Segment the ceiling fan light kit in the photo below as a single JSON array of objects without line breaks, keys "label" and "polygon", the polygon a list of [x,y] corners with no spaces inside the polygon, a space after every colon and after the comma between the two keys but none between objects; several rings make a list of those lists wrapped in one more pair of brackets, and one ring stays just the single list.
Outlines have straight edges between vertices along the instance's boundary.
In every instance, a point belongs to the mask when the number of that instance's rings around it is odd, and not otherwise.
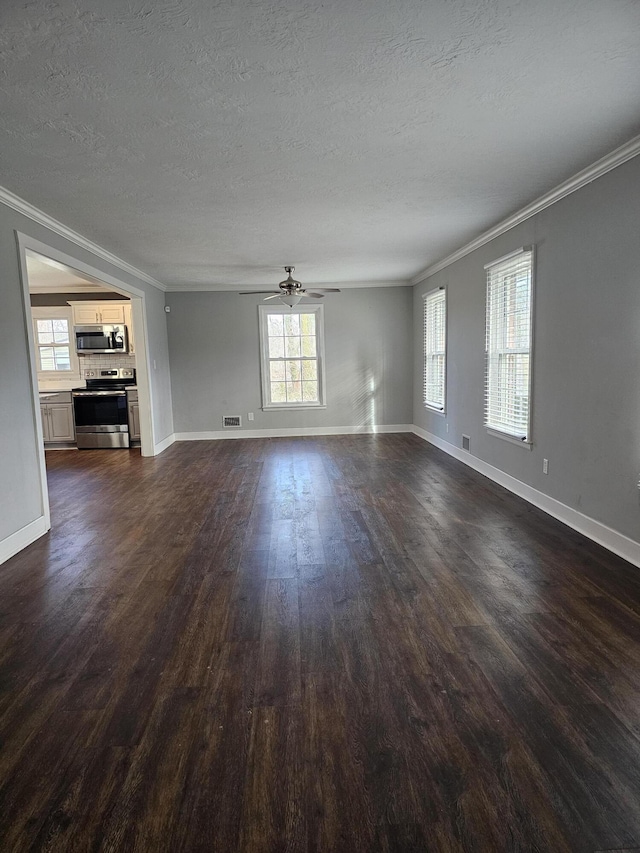
[{"label": "ceiling fan light kit", "polygon": [[258,291],[240,292],[240,295],[245,295],[268,294],[263,301],[278,299],[283,304],[291,308],[295,307],[304,296],[316,299],[323,298],[325,293],[330,292],[340,293],[340,289],[336,288],[320,288],[313,292],[307,292],[303,287],[301,282],[293,279],[292,274],[295,269],[293,266],[285,266],[284,269],[287,274],[287,278],[279,283],[279,291]]},{"label": "ceiling fan light kit", "polygon": [[282,296],[278,297],[280,300],[280,302],[292,308],[299,303],[302,298],[302,294],[292,294],[290,295]]}]

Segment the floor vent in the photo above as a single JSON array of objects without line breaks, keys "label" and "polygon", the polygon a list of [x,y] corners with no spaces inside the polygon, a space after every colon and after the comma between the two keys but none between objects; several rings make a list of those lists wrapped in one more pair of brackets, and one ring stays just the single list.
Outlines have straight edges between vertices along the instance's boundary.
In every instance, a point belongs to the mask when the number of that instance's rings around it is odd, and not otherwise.
[{"label": "floor vent", "polygon": [[467,450],[465,451],[470,451],[470,436],[464,435],[463,433],[462,438],[462,449]]},{"label": "floor vent", "polygon": [[234,428],[241,427],[241,415],[230,416],[223,416],[223,428]]}]

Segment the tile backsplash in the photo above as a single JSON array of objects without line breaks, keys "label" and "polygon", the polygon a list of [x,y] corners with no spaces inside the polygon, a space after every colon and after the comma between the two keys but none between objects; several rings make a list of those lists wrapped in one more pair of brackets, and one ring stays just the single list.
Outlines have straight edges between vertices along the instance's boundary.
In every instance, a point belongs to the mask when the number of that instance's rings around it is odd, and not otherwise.
[{"label": "tile backsplash", "polygon": [[120,355],[96,354],[94,355],[83,355],[79,356],[80,367],[81,375],[87,369],[122,368],[136,368],[136,359],[135,355]]},{"label": "tile backsplash", "polygon": [[82,355],[78,356],[79,366],[79,375],[68,379],[62,379],[58,377],[54,379],[47,379],[40,373],[38,377],[38,386],[40,391],[56,391],[71,390],[77,387],[85,387],[84,369],[92,369],[97,370],[107,368],[136,368],[136,355],[120,355],[96,354],[94,355]]}]

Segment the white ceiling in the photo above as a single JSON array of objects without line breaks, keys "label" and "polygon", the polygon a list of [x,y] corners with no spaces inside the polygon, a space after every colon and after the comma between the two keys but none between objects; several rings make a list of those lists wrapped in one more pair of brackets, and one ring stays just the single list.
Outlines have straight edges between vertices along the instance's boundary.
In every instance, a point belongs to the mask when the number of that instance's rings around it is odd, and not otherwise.
[{"label": "white ceiling", "polygon": [[110,289],[100,285],[88,278],[80,276],[76,271],[31,251],[27,251],[26,255],[27,273],[30,293],[95,293],[99,295],[110,291]]},{"label": "white ceiling", "polygon": [[171,287],[274,284],[290,262],[303,283],[407,280],[514,211],[640,132],[640,3],[635,0],[268,0],[58,0],[0,3],[0,185]]}]

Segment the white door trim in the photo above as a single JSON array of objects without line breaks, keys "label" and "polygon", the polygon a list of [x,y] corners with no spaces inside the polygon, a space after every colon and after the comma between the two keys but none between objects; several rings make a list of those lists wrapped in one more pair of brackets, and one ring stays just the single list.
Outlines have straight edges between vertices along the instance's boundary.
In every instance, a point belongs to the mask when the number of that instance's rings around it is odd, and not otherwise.
[{"label": "white door trim", "polygon": [[27,249],[36,252],[77,270],[85,276],[105,284],[131,298],[134,335],[136,342],[136,360],[138,393],[140,402],[141,428],[141,451],[144,456],[155,456],[155,439],[152,412],[152,394],[150,382],[149,347],[146,314],[146,295],[144,291],[29,235],[16,230],[15,234],[18,252],[19,268],[23,294],[24,327],[28,342],[33,405],[33,412],[41,486],[42,511],[47,530],[50,529],[50,518],[42,426],[40,419],[37,375],[26,258]]}]

